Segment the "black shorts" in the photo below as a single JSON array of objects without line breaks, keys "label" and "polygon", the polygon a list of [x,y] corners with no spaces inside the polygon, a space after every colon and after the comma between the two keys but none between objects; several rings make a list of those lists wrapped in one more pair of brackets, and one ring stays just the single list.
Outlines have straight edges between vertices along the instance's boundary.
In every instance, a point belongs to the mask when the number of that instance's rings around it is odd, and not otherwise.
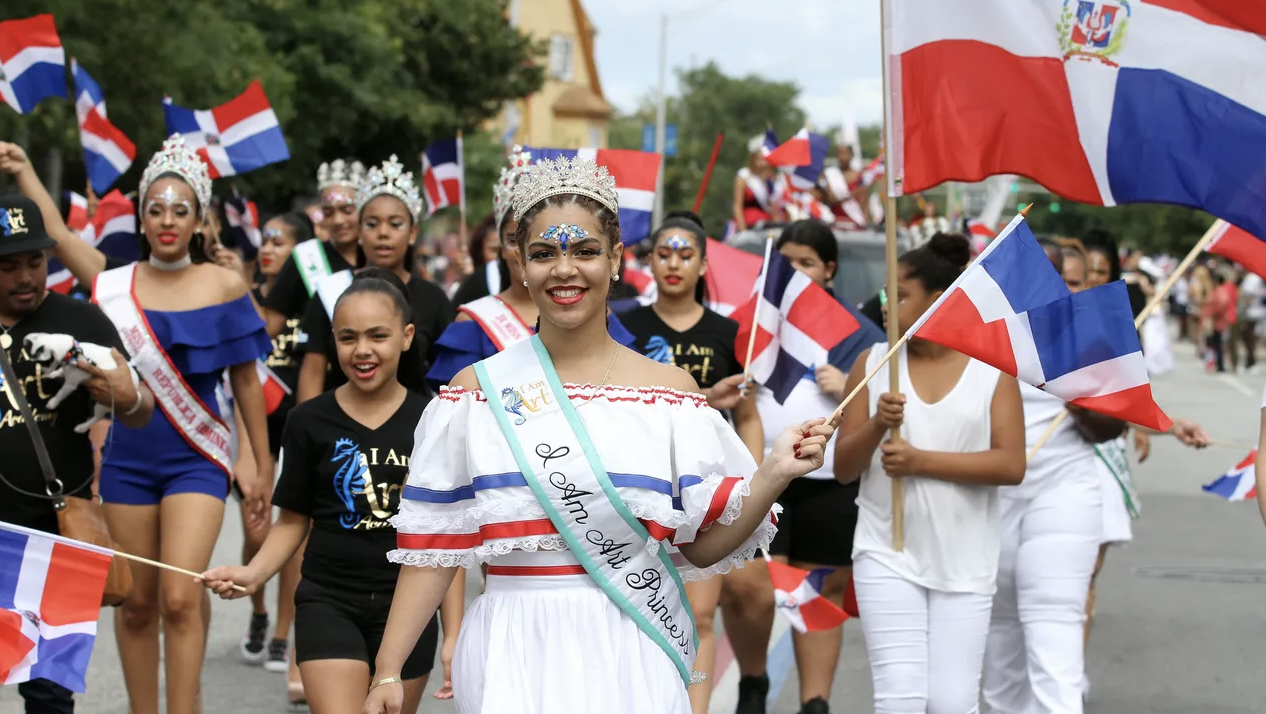
[{"label": "black shorts", "polygon": [[793,562],[824,566],[845,567],[852,566],[851,552],[858,515],[857,499],[861,480],[845,485],[833,479],[814,479],[800,478],[793,481],[776,500],[784,508],[778,520],[778,531],[770,547],[770,555],[786,557]]},{"label": "black shorts", "polygon": [[[388,618],[391,602],[391,593],[366,593],[335,590],[302,578],[295,593],[295,642],[297,662],[333,659],[359,660],[368,663],[372,672]],[[402,668],[402,679],[411,680],[428,675],[433,668],[438,642],[439,623],[436,615],[426,627]]]}]

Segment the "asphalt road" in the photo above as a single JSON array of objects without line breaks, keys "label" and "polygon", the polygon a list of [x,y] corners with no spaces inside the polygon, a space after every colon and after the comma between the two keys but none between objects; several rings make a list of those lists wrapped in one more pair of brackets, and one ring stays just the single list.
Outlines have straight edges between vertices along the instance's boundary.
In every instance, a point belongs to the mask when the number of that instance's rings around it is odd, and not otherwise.
[{"label": "asphalt road", "polygon": [[[1195,453],[1164,437],[1154,439],[1152,457],[1136,470],[1145,516],[1135,524],[1135,542],[1111,553],[1100,580],[1098,614],[1088,662],[1094,687],[1088,714],[1257,714],[1266,710],[1266,682],[1261,677],[1261,657],[1266,648],[1266,624],[1261,603],[1266,600],[1266,531],[1253,503],[1230,504],[1204,494],[1199,488],[1245,455],[1241,450],[1217,447]],[[1217,377],[1205,374],[1191,357],[1189,346],[1178,346],[1178,369],[1155,380],[1156,400],[1172,414],[1196,419],[1218,440],[1255,443],[1264,376]],[[287,707],[283,677],[241,662],[236,649],[250,610],[246,601],[216,602],[204,678],[205,711],[257,714],[307,710]],[[102,619],[88,677],[88,694],[81,696],[78,711],[84,714],[128,714],[110,616]],[[831,704],[834,713],[870,712],[870,678],[860,629],[854,624],[845,626],[845,643]],[[238,516],[228,515],[214,562],[233,562],[241,542]],[[798,710],[796,678],[792,667],[770,714],[793,714]],[[17,714],[23,710],[13,687],[0,689],[0,714]],[[421,711],[438,714],[455,712],[452,702],[436,702],[427,696]]]}]

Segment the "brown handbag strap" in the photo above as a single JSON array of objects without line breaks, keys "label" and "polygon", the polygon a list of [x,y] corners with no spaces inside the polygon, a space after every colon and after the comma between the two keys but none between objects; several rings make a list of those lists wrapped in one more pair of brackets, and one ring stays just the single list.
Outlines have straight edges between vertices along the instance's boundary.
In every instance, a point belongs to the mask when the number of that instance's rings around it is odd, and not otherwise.
[{"label": "brown handbag strap", "polygon": [[46,491],[53,500],[54,510],[61,511],[67,506],[63,497],[63,485],[56,475],[46,445],[24,393],[23,387],[15,372],[6,350],[0,348],[0,367],[4,380],[9,386],[9,391],[17,405],[29,433],[42,472],[46,482]]}]

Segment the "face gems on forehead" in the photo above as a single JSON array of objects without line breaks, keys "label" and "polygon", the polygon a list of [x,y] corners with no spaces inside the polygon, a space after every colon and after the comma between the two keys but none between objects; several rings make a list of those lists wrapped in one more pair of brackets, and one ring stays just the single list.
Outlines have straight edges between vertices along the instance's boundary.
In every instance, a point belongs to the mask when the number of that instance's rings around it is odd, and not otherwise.
[{"label": "face gems on forehead", "polygon": [[149,201],[149,208],[157,205],[175,208],[181,206],[192,211],[192,204],[187,198],[183,197],[169,184],[159,195]]},{"label": "face gems on forehead", "polygon": [[[679,253],[684,250],[695,250],[695,246],[691,243],[689,239],[679,234],[672,234],[660,244],[661,248],[666,248],[670,251]],[[682,256],[682,263],[689,263],[693,256]],[[668,256],[665,254],[661,254],[660,259],[661,263],[666,263]]]},{"label": "face gems on forehead", "polygon": [[546,241],[556,242],[562,250],[566,251],[571,243],[582,240],[590,236],[588,232],[579,226],[566,224],[550,226],[547,230],[538,235]]},{"label": "face gems on forehead", "polygon": [[262,231],[262,239],[266,241],[269,240],[276,240],[283,237],[283,232],[281,229],[274,227],[265,227]]},{"label": "face gems on forehead", "polygon": [[349,190],[340,188],[328,189],[325,198],[325,202],[331,205],[335,206],[347,204],[355,205],[355,199],[354,194]]}]

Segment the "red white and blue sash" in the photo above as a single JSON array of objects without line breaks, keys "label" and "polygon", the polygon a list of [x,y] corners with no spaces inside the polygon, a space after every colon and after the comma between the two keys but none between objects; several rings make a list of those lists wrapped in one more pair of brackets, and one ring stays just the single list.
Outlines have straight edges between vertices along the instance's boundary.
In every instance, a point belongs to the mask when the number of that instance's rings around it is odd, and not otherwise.
[{"label": "red white and blue sash", "polygon": [[768,213],[771,209],[769,188],[766,182],[757,176],[749,169],[745,167],[739,170],[738,175],[745,183],[754,196],[756,201],[761,208]]},{"label": "red white and blue sash", "polygon": [[[640,630],[670,658],[687,687],[691,682],[697,636],[693,617],[680,576],[666,548],[647,548],[651,535],[618,495],[580,418],[566,394],[548,354],[537,336],[510,346],[498,354],[475,364],[476,375],[504,436],[530,489],[583,569]],[[518,408],[524,394],[539,395],[540,410],[523,415]]]},{"label": "red white and blue sash", "polygon": [[159,407],[190,445],[232,477],[231,435],[228,426],[204,404],[173,364],[156,337],[134,293],[135,263],[100,273],[94,283],[93,300],[113,323],[131,358],[131,363],[151,390]]},{"label": "red white and blue sash", "polygon": [[512,308],[495,295],[490,295],[460,306],[457,311],[467,314],[482,328],[497,349],[501,351],[532,336],[533,331]]}]

